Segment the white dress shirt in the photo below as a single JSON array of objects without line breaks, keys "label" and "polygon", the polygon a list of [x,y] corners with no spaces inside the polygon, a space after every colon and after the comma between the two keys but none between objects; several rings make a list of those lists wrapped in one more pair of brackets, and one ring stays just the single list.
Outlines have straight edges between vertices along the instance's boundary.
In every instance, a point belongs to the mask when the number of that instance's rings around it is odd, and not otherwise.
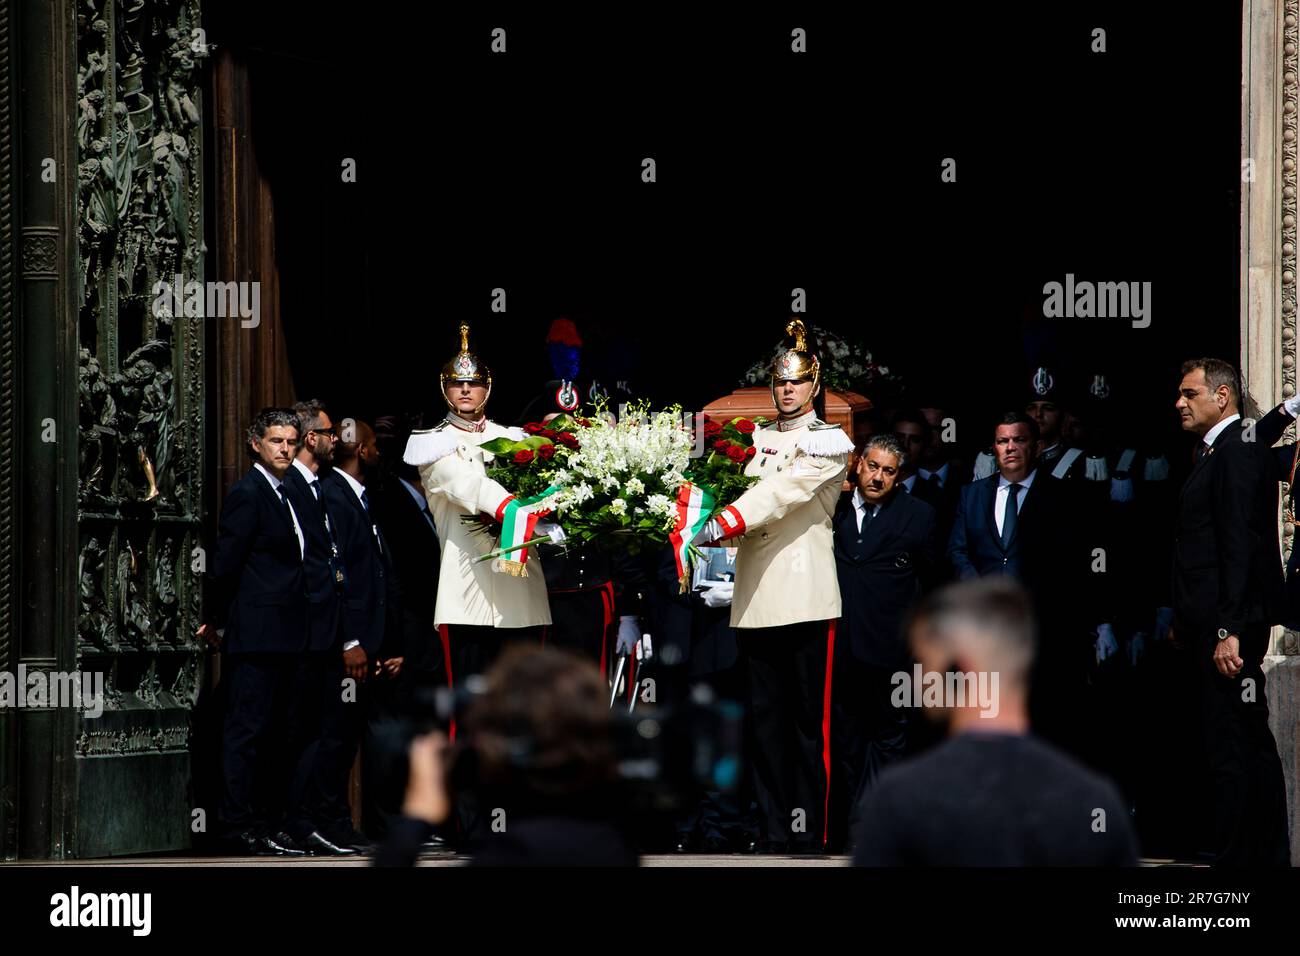
[{"label": "white dress shirt", "polygon": [[329,517],[324,508],[323,499],[324,490],[320,483],[319,475],[315,473],[299,459],[295,458],[292,464],[300,473],[307,483],[317,501],[321,503],[324,523],[332,539],[333,530],[330,526]]},{"label": "white dress shirt", "polygon": [[[318,475],[312,472],[310,468],[304,464],[296,457],[291,464],[297,469],[306,481],[310,487],[315,486],[313,489],[313,494],[317,494],[317,490],[324,491],[319,486],[319,479]],[[319,495],[317,495],[317,501],[321,500]]]},{"label": "white dress shirt", "polygon": [[1213,446],[1214,442],[1223,431],[1234,422],[1241,418],[1240,414],[1233,414],[1220,421],[1207,432],[1203,439],[1204,445],[1208,448]]},{"label": "white dress shirt", "polygon": [[356,496],[360,502],[365,491],[365,486],[352,476],[345,471],[336,468],[335,473],[346,481]]},{"label": "white dress shirt", "polygon": [[[1007,499],[1010,492],[1010,482],[1004,475],[999,475],[998,487],[995,494],[994,515],[998,532],[1001,536]],[[1020,490],[1017,496],[1016,507],[1017,515],[1022,508],[1027,491],[1032,484],[1037,471],[1031,470],[1026,478],[1019,481]]]},{"label": "white dress shirt", "polygon": [[[293,522],[294,529],[300,548],[300,558],[305,555],[305,539],[298,518],[292,504],[286,494],[283,499],[288,505]],[[279,490],[282,481],[270,473],[259,461],[253,465],[266,479],[275,493],[277,498],[281,498]]]}]

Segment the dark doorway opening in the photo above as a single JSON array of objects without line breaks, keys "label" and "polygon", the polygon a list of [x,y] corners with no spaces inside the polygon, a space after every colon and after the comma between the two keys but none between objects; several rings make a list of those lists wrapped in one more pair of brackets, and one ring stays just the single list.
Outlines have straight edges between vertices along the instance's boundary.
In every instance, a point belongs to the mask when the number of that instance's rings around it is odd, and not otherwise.
[{"label": "dark doorway opening", "polygon": [[[274,194],[280,313],[296,392],[363,416],[416,408],[439,410],[436,370],[455,351],[457,322],[473,322],[477,346],[496,372],[492,416],[511,422],[551,375],[542,343],[552,318],[574,318],[586,342],[583,375],[628,380],[633,393],[693,408],[726,392],[779,338],[794,287],[807,289],[808,319],[865,344],[908,385],[901,402],[941,395],[978,445],[994,413],[1020,402],[1038,363],[1082,386],[1104,373],[1133,440],[1179,441],[1172,407],[1180,360],[1198,354],[1239,356],[1239,10],[1225,6],[1217,24],[1124,11],[1122,19],[1027,7],[935,13],[949,28],[919,31],[900,14],[879,13],[866,34],[809,21],[818,55],[790,58],[785,24],[695,21],[688,35],[667,24],[613,37],[581,21],[510,17],[506,56],[489,53],[489,20],[466,15],[401,26],[380,14],[305,22],[290,7],[233,3],[213,12],[213,41],[235,46],[252,64],[254,144]],[[1043,318],[1044,283],[1075,281],[1151,283],[1151,326],[1137,329],[1123,319]],[[1090,51],[1091,28],[1110,22],[1106,53]],[[656,158],[658,182],[641,183],[640,160]],[[506,289],[507,314],[490,312],[492,289]],[[940,180],[944,159],[956,159],[956,182]],[[356,160],[356,183],[342,179],[346,159]],[[1185,70],[1186,50],[1196,50],[1197,69]]]}]

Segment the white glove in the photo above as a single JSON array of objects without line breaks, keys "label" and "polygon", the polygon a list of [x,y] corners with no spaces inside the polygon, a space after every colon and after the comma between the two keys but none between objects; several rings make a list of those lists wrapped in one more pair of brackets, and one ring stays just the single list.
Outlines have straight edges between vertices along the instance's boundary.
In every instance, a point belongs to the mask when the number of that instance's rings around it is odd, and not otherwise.
[{"label": "white glove", "polygon": [[734,593],[734,582],[722,581],[712,581],[704,583],[701,597],[708,608],[715,608],[726,607],[732,604]]},{"label": "white glove", "polygon": [[1153,639],[1157,642],[1161,642],[1167,640],[1173,617],[1173,609],[1168,607],[1161,607],[1156,610],[1155,626],[1153,635]]},{"label": "white glove", "polygon": [[1300,393],[1286,400],[1283,404],[1286,413],[1293,418],[1300,417]]},{"label": "white glove", "polygon": [[537,534],[548,536],[553,544],[559,545],[563,543],[567,537],[563,529],[556,521],[544,520],[537,523],[534,530]]},{"label": "white glove", "polygon": [[616,655],[629,655],[633,654],[636,644],[641,640],[642,634],[638,618],[634,616],[620,616],[616,647]]},{"label": "white glove", "polygon": [[1133,483],[1131,479],[1127,478],[1116,478],[1112,477],[1110,480],[1110,500],[1119,503],[1125,503],[1131,501],[1133,497]]},{"label": "white glove", "polygon": [[1132,634],[1129,640],[1128,649],[1131,666],[1136,667],[1139,660],[1145,654],[1146,650],[1147,633],[1139,631]]},{"label": "white glove", "polygon": [[721,540],[723,535],[723,530],[719,521],[715,518],[709,520],[694,537],[692,543],[699,545]]},{"label": "white glove", "polygon": [[1112,626],[1108,623],[1098,624],[1096,631],[1097,636],[1095,643],[1096,657],[1098,664],[1106,660],[1118,651],[1118,643],[1114,635]]},{"label": "white glove", "polygon": [[653,655],[653,651],[651,635],[647,633],[642,635],[641,639],[636,646],[636,657],[638,661],[643,663],[652,659]]},{"label": "white glove", "polygon": [[997,471],[996,460],[995,456],[991,453],[987,452],[980,452],[977,456],[974,463],[972,475],[972,480],[977,481],[992,474]]}]

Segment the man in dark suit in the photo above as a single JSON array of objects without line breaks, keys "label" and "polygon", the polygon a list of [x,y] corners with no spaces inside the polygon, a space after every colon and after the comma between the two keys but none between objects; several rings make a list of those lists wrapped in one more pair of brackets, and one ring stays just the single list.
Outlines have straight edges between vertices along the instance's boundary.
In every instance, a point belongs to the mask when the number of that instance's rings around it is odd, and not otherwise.
[{"label": "man in dark suit", "polygon": [[893,434],[873,436],[862,451],[856,471],[857,487],[841,499],[833,520],[834,545],[842,607],[834,655],[832,686],[832,742],[831,845],[842,845],[857,828],[860,803],[884,767],[898,761],[906,751],[907,711],[892,705],[893,676],[908,665],[909,658],[902,618],[933,577],[938,560],[935,508],[918,497],[903,492],[898,482],[907,454]]},{"label": "man in dark suit", "polygon": [[927,442],[917,459],[917,497],[935,506],[940,548],[944,547],[953,528],[953,520],[957,518],[957,504],[962,495],[962,484],[970,474],[970,467],[952,456],[953,437],[956,432],[956,421],[950,419],[944,407],[927,406],[918,409],[927,425]]},{"label": "man in dark suit", "polygon": [[1283,618],[1284,587],[1276,524],[1277,475],[1266,443],[1245,440],[1239,411],[1240,389],[1236,368],[1220,360],[1207,358],[1184,362],[1177,405],[1183,429],[1198,436],[1197,461],[1182,490],[1175,547],[1173,639],[1196,656],[1202,691],[1207,748],[1214,785],[1216,864],[1232,866],[1289,865],[1289,843],[1284,779],[1277,748],[1269,727],[1262,660],[1268,648],[1270,626]]},{"label": "man in dark suit", "polygon": [[220,518],[217,545],[210,573],[206,621],[198,630],[199,638],[224,651],[228,697],[222,745],[224,791],[220,816],[226,845],[237,852],[260,855],[302,855],[291,838],[282,833],[281,814],[289,785],[287,761],[268,756],[286,736],[298,664],[308,644],[303,560],[305,542],[301,519],[286,496],[282,480],[289,470],[298,439],[298,421],[292,410],[267,408],[254,418],[246,435],[254,467],[226,494]]},{"label": "man in dark suit", "polygon": [[[947,725],[948,740],[933,749],[886,770],[867,796],[853,860],[857,866],[1136,866],[1138,859],[1136,841],[1121,797],[1112,784],[1031,733],[1026,695],[1035,642],[1034,616],[1028,595],[1011,579],[992,576],[949,585],[924,597],[913,612],[909,631],[918,671],[925,675],[963,674],[989,684],[976,694],[941,694],[927,706],[926,716]],[[1101,810],[1107,826],[1095,828]]]},{"label": "man in dark suit", "polygon": [[377,474],[367,475],[366,486],[372,513],[387,547],[396,589],[401,595],[400,612],[392,618],[403,663],[390,692],[373,698],[362,747],[362,832],[378,842],[401,818],[398,812],[401,794],[392,790],[392,780],[380,780],[378,737],[391,722],[406,718],[424,721],[438,687],[450,684],[441,635],[433,623],[441,557],[438,533],[416,469],[400,460],[407,435],[394,436],[395,453],[388,452],[379,425],[375,427],[382,462]]},{"label": "man in dark suit", "polygon": [[1038,432],[1034,420],[1017,411],[1004,414],[994,432],[994,453],[998,472],[964,486],[948,544],[948,557],[958,579],[1004,574],[1022,581],[1033,598],[1042,629],[1042,645],[1036,664],[1031,700],[1036,732],[1075,752],[1079,750],[1085,686],[1097,638],[1091,636],[1084,616],[1095,606],[1091,598],[1098,583],[1090,568],[1092,543],[1087,536],[1091,531],[1079,519],[1081,508],[1071,482],[1053,481],[1037,467]]},{"label": "man in dark suit", "polygon": [[[388,546],[372,512],[366,482],[380,461],[373,431],[366,422],[347,419],[347,432],[336,447],[335,466],[325,480],[325,500],[338,521],[340,547],[348,582],[343,602],[341,643],[335,647],[334,667],[335,697],[325,715],[318,768],[322,806],[322,830],[342,845],[363,850],[371,848],[368,839],[354,829],[347,797],[348,779],[364,733],[377,734],[395,716],[397,681],[403,665],[400,620],[400,597]],[[380,782],[371,776],[372,796]],[[396,813],[395,806],[384,809]]]},{"label": "man in dark suit", "polygon": [[389,548],[389,557],[402,599],[400,616],[402,669],[398,684],[398,708],[408,712],[416,694],[446,682],[443,647],[433,623],[441,554],[437,531],[415,468],[400,461],[400,447],[396,459],[380,472],[375,482],[367,476],[366,489],[370,499],[372,513]]},{"label": "man in dark suit", "polygon": [[[928,421],[918,409],[900,409],[894,415],[892,421],[892,434],[900,446],[904,458],[895,482],[897,489],[929,503],[938,512],[949,500],[953,509],[947,516],[949,522],[955,513],[956,501],[955,493],[943,491],[941,480],[935,472],[927,472],[927,477],[923,479],[920,474],[919,461],[931,446],[933,439],[932,429]],[[853,464],[853,471],[848,477],[854,480],[849,492],[858,486],[856,479],[856,466],[860,456]],[[944,514],[937,514],[938,528],[943,528]],[[946,536],[939,539],[946,542]],[[955,491],[955,482],[951,487]]]},{"label": "man in dark suit", "polygon": [[308,596],[307,618],[308,648],[301,660],[293,708],[292,748],[294,767],[286,831],[304,851],[322,855],[349,855],[355,851],[332,840],[322,832],[318,819],[319,797],[313,784],[325,715],[340,691],[334,674],[346,576],[337,544],[338,524],[325,500],[323,479],[328,473],[338,435],[328,412],[318,400],[298,402],[293,408],[299,419],[299,448],[285,478],[285,492],[302,520],[306,543],[303,564]]}]

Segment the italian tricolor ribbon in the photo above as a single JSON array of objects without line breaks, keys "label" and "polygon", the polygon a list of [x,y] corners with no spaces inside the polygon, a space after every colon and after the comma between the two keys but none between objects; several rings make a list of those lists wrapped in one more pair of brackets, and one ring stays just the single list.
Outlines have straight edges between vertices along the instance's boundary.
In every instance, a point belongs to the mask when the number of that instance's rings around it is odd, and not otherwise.
[{"label": "italian tricolor ribbon", "polygon": [[682,594],[687,590],[692,561],[692,540],[708,521],[717,502],[711,489],[685,481],[678,489],[676,500],[676,520],[668,539],[672,546]]},{"label": "italian tricolor ribbon", "polygon": [[493,570],[507,573],[517,577],[527,577],[527,554],[522,555],[522,561],[507,557],[535,542],[534,533],[537,521],[551,512],[550,501],[559,490],[558,486],[550,486],[541,494],[528,498],[510,497],[502,506],[500,515],[501,525],[500,548],[486,557],[495,557]]}]

